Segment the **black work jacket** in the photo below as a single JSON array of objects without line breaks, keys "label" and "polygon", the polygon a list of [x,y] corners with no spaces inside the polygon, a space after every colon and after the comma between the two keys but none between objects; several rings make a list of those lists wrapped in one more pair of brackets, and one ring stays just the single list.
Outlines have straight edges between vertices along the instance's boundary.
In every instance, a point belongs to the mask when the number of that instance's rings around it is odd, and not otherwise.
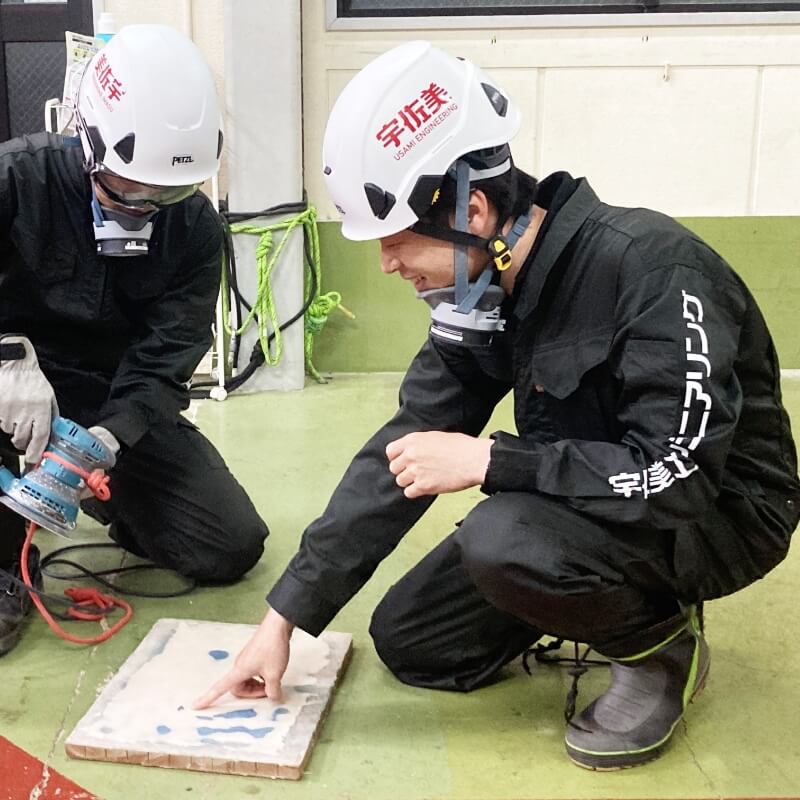
[{"label": "black work jacket", "polygon": [[79,140],[43,133],[4,142],[0,147],[0,331],[27,334],[35,348],[43,371],[54,387],[62,414],[84,424],[101,424],[130,447],[159,419],[173,419],[190,401],[186,384],[211,342],[211,326],[219,285],[222,231],[218,216],[206,198],[198,194],[155,215],[149,255],[121,258],[97,256],[92,224],[90,187]]},{"label": "black work jacket", "polygon": [[[550,212],[518,280],[507,332],[489,351],[472,351],[429,339],[414,360],[401,386],[399,411],[357,454],[323,513],[304,533],[300,549],[267,598],[273,607],[292,622],[316,635],[367,579],[432,502],[432,498],[407,499],[389,471],[384,449],[389,442],[412,431],[443,430],[479,435],[499,400],[513,389],[517,434],[496,432],[483,491],[541,492],[608,524],[661,529],[673,536],[721,538],[721,532],[703,524],[704,513],[711,505],[737,516],[744,502],[748,511],[740,535],[752,538],[753,558],[742,564],[725,564],[723,583],[710,579],[707,595],[727,594],[760,577],[784,556],[800,505],[795,449],[780,394],[778,364],[770,336],[752,296],[732,269],[706,244],[670,218],[648,210],[611,207],[600,202],[586,181],[560,173],[543,182],[539,197],[566,195],[568,199]],[[743,549],[723,540],[704,548],[722,562],[738,558]]]}]

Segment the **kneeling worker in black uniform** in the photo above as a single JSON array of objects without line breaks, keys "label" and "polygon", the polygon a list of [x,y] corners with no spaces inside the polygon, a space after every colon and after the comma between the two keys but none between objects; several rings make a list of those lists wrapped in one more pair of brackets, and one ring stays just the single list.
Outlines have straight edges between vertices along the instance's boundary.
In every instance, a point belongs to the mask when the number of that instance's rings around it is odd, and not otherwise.
[{"label": "kneeling worker in black uniform", "polygon": [[[37,463],[48,440],[52,414],[58,413],[87,427],[118,455],[110,480],[112,499],[106,504],[86,500],[84,508],[111,525],[110,536],[125,548],[200,581],[231,581],[246,573],[260,558],[268,529],[216,450],[179,412],[188,406],[187,382],[211,343],[211,324],[218,292],[223,231],[217,213],[197,187],[216,172],[222,143],[221,118],[212,76],[198,49],[187,38],[167,26],[144,25],[125,28],[86,66],[76,107],[80,139],[42,133],[0,144],[0,455],[5,465],[16,468],[21,450],[28,464]],[[14,647],[31,600],[8,577],[19,573],[19,554],[24,537],[24,520],[2,505],[0,507],[0,655]],[[38,555],[32,548],[30,573],[37,576]]]},{"label": "kneeling worker in black uniform", "polygon": [[[404,377],[397,414],[358,452],[323,513],[305,532],[298,552],[267,597],[272,608],[230,672],[197,703],[208,704],[223,692],[279,695],[293,625],[318,635],[439,495],[478,485],[488,495],[443,542],[393,586],[374,612],[370,630],[379,656],[400,680],[416,686],[465,691],[481,686],[544,634],[590,644],[611,661],[611,688],[571,719],[566,732],[567,755],[582,767],[612,769],[644,763],[660,754],[708,671],[709,652],[697,615],[700,602],[735,592],[766,574],[785,557],[798,517],[796,454],[780,392],[778,363],[768,330],[749,290],[716,252],[673,220],[653,211],[610,207],[599,200],[586,181],[559,172],[539,182],[514,167],[507,144],[519,128],[518,110],[493,81],[472,64],[415,41],[384,54],[360,72],[339,97],[328,121],[323,152],[325,178],[350,240],[380,239],[382,271],[399,273],[432,308],[430,335]],[[513,390],[517,432],[480,435],[499,399]]]}]

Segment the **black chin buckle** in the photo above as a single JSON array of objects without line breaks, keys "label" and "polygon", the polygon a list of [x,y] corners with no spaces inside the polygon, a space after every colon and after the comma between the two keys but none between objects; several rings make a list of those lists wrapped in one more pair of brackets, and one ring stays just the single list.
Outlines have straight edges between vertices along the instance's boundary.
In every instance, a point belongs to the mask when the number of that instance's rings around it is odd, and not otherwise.
[{"label": "black chin buckle", "polygon": [[507,241],[502,235],[497,235],[488,241],[488,248],[495,266],[499,272],[505,271],[511,266],[512,260],[511,250]]}]

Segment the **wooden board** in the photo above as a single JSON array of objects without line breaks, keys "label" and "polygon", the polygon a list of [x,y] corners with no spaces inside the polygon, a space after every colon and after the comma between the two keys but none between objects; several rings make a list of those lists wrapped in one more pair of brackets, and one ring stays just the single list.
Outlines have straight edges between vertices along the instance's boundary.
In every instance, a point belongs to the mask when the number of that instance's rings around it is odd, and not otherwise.
[{"label": "wooden board", "polygon": [[242,700],[225,694],[211,709],[192,711],[191,702],[230,669],[237,653],[255,631],[256,626],[186,620],[164,619],[159,620],[105,688],[65,742],[67,755],[74,758],[294,780],[301,778],[332,700],[335,688],[349,660],[353,640],[349,634],[326,632],[316,639],[298,630],[293,634],[290,661],[284,681],[284,701],[278,704],[265,698]]}]

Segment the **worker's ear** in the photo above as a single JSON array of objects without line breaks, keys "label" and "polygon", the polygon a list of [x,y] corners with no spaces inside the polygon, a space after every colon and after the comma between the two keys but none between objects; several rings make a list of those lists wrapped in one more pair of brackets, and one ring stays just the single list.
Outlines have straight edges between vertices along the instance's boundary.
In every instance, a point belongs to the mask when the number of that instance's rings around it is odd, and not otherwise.
[{"label": "worker's ear", "polygon": [[482,190],[478,189],[473,189],[470,194],[468,206],[468,216],[470,232],[480,237],[487,238],[493,234],[496,228],[497,214],[493,205]]}]

